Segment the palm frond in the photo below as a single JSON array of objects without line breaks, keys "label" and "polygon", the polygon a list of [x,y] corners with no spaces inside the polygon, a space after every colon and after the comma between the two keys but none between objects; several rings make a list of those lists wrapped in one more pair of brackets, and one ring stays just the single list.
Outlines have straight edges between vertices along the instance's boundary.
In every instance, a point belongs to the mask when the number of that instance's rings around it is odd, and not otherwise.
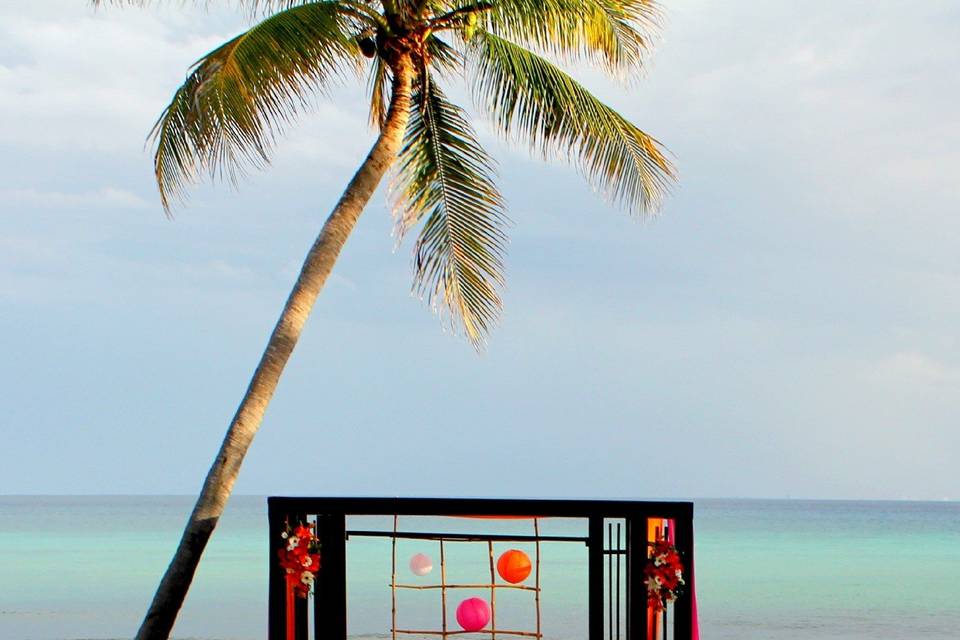
[{"label": "palm frond", "polygon": [[[146,7],[157,4],[162,4],[161,0],[87,0],[92,7],[97,8],[105,6],[123,6]],[[184,5],[191,4],[199,6],[208,6],[211,0],[174,0],[170,3]]]},{"label": "palm frond", "polygon": [[381,129],[385,121],[389,105],[390,70],[388,66],[380,56],[376,56],[370,66],[368,76],[368,86],[370,97],[369,124],[376,130]]},{"label": "palm frond", "polygon": [[640,67],[653,47],[661,26],[661,15],[659,6],[650,0],[595,0],[592,17],[583,23],[583,37],[589,49],[598,53],[608,64],[614,70]]},{"label": "palm frond", "polygon": [[317,2],[302,5],[274,15],[206,55],[196,63],[151,132],[155,145],[155,171],[163,205],[168,210],[172,198],[182,197],[185,187],[205,171],[215,178],[226,174],[232,177],[250,167],[259,167],[269,162],[268,152],[284,125],[310,104],[310,98],[357,61],[358,54],[347,30],[349,18],[343,16],[338,2]]},{"label": "palm frond", "polygon": [[265,11],[271,9],[286,9],[292,6],[306,3],[310,0],[86,0],[89,4],[96,8],[107,6],[148,8],[156,6],[171,5],[183,7],[191,6],[206,9],[219,5],[221,6],[242,8],[246,9],[252,13]]},{"label": "palm frond", "polygon": [[463,66],[463,57],[460,51],[435,35],[431,33],[426,42],[426,47],[431,64],[435,70],[439,71],[441,74],[448,75],[462,72]]},{"label": "palm frond", "polygon": [[564,155],[577,165],[591,184],[613,201],[637,213],[655,211],[676,174],[660,143],[628,121],[547,60],[516,44],[487,32],[478,32],[471,42],[471,89],[478,106],[489,114],[502,132],[509,136],[523,136],[546,157]]},{"label": "palm frond", "polygon": [[536,49],[571,59],[603,60],[609,70],[618,73],[641,66],[655,39],[660,27],[660,9],[653,0],[496,0],[491,10],[483,13],[482,26],[491,33]]},{"label": "palm frond", "polygon": [[454,327],[460,326],[478,349],[499,316],[502,304],[499,292],[503,285],[503,263],[507,239],[503,228],[508,224],[501,195],[493,182],[494,164],[478,142],[463,110],[449,101],[425,70],[413,95],[411,116],[398,162],[396,188],[399,193],[398,235],[402,235],[421,219],[426,218],[415,246],[415,290],[443,315],[448,314]]},{"label": "palm frond", "polygon": [[[204,9],[208,9],[213,6],[234,7],[245,10],[250,16],[264,16],[268,14],[289,9],[315,2],[317,0],[87,0],[93,7],[98,8],[104,6],[121,6],[147,7],[163,5],[175,5],[186,6],[190,5]],[[373,3],[366,0],[341,0],[344,7],[352,6],[360,12],[375,11],[371,5],[380,3]]]}]

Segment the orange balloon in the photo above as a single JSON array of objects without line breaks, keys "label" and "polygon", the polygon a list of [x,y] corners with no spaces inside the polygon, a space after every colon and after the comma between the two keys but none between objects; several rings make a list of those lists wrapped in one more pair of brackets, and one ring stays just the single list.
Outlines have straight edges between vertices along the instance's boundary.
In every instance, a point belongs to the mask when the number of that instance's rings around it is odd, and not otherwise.
[{"label": "orange balloon", "polygon": [[500,576],[507,582],[514,584],[523,582],[531,573],[531,562],[527,554],[514,548],[503,553],[500,557],[497,563],[497,569]]}]

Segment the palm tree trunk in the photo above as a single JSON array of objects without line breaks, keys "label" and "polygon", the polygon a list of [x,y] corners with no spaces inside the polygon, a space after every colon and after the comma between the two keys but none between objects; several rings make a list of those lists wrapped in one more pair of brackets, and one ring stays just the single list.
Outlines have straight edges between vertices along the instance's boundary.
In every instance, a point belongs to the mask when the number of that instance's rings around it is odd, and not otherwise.
[{"label": "palm tree trunk", "polygon": [[330,215],[308,254],[298,278],[275,327],[247,390],[228,429],[218,454],[208,474],[174,556],[164,575],[135,640],[167,640],[193,578],[202,554],[230,496],[242,462],[260,425],[283,370],[300,336],[308,316],[347,239],[366,205],[400,149],[408,119],[413,71],[409,59],[403,58],[393,63],[393,83],[390,107],[380,135]]}]

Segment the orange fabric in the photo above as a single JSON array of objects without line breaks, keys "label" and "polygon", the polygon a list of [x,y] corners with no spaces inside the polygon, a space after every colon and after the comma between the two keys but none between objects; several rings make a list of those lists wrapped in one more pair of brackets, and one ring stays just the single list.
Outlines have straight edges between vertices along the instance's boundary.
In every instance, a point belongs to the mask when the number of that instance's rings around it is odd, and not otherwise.
[{"label": "orange fabric", "polygon": [[[647,614],[647,637],[653,640],[660,639],[662,623],[662,615],[654,611],[652,607],[648,603]],[[666,526],[667,520],[659,518],[649,518],[647,521],[647,542],[654,542],[663,539],[663,534]]]}]

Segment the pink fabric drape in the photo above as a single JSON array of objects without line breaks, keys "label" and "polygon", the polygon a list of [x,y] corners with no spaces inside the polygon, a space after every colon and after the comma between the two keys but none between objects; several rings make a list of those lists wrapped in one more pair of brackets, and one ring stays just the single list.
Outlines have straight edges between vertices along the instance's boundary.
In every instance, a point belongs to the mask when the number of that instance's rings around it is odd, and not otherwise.
[{"label": "pink fabric drape", "polygon": [[[697,601],[695,583],[694,558],[690,558],[687,569],[687,579],[691,603],[692,613],[691,618],[691,640],[700,640]],[[674,528],[671,523],[670,530],[671,543],[673,540],[673,534]],[[691,544],[693,544],[693,533],[691,530]]]},{"label": "pink fabric drape", "polygon": [[[699,624],[695,583],[694,558],[690,558],[685,561],[687,565],[685,569],[687,586],[691,600],[692,613],[691,626],[691,640],[700,640]],[[662,533],[666,529],[668,542],[675,544],[675,522],[671,519],[648,519],[648,541],[653,542],[662,537]],[[652,609],[648,609],[648,638],[660,638],[660,616],[653,613]]]}]

